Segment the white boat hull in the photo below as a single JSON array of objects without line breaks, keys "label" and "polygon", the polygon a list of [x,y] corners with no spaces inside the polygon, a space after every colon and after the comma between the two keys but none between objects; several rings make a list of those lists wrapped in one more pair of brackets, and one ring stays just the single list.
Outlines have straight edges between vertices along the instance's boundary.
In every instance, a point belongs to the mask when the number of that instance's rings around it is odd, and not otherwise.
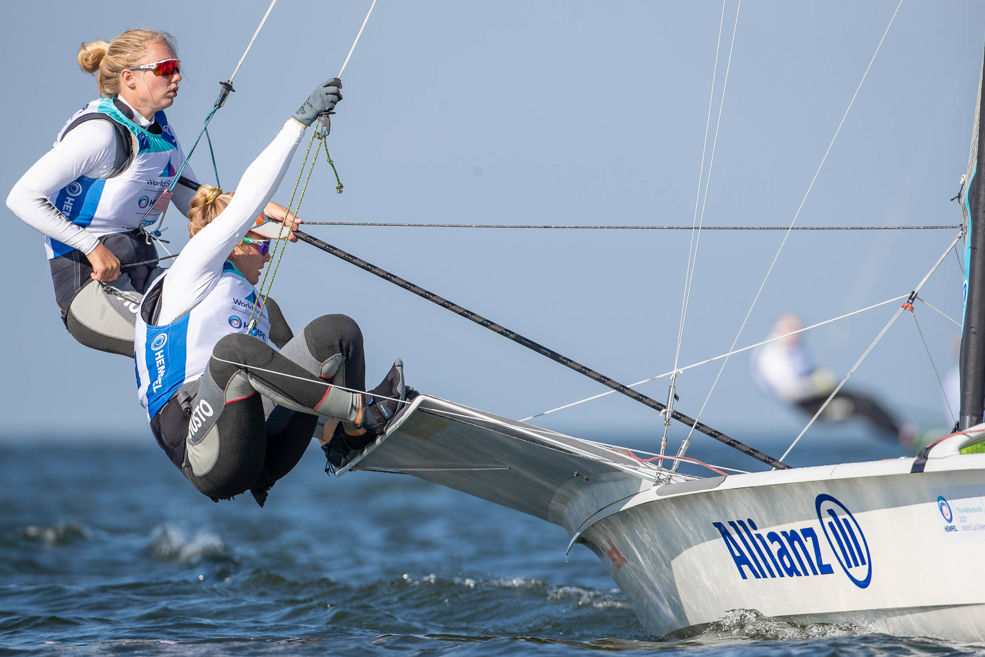
[{"label": "white boat hull", "polygon": [[909,474],[912,459],[795,471],[797,481],[766,483],[789,474],[779,472],[729,477],[714,489],[674,494],[672,484],[639,495],[619,510],[593,523],[581,535],[630,599],[644,627],[655,636],[716,621],[735,609],[754,609],[767,616],[807,623],[852,623],[870,630],[899,635],[933,636],[962,641],[985,641],[985,574],[977,562],[985,548],[985,456],[959,457],[976,462],[976,468]]},{"label": "white boat hull", "polygon": [[968,436],[955,436],[936,445],[914,470],[915,458],[804,468],[699,479],[673,475],[633,458],[625,449],[564,436],[431,397],[420,396],[385,435],[344,469],[372,469],[407,473],[534,515],[564,527],[573,540],[592,548],[629,599],[645,629],[656,637],[718,621],[734,610],[755,610],[767,616],[807,623],[851,623],[865,630],[985,643],[985,572],[976,559],[985,552],[985,454],[959,454]]}]

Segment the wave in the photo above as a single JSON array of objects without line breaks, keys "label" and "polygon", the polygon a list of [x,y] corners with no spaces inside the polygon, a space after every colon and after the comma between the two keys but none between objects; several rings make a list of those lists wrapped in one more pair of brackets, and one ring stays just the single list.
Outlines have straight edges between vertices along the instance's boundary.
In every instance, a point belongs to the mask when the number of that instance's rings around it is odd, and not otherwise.
[{"label": "wave", "polygon": [[46,526],[31,525],[17,530],[16,534],[21,537],[41,544],[49,548],[69,544],[78,541],[91,539],[91,533],[82,525],[75,523],[59,523],[54,525]]},{"label": "wave", "polygon": [[206,559],[218,556],[228,556],[229,552],[219,536],[207,530],[199,530],[190,538],[181,530],[171,525],[166,524],[155,528],[149,548],[149,554],[156,559],[179,564],[196,564]]}]

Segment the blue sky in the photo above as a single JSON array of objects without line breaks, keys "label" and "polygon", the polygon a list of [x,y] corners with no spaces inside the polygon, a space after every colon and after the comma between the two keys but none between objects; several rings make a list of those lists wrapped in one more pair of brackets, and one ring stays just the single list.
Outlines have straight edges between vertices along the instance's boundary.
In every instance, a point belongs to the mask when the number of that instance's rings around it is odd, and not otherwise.
[{"label": "blue sky", "polygon": [[[689,225],[693,218],[722,3],[712,2],[500,0],[496,3],[380,0],[348,67],[329,145],[346,188],[339,197],[326,164],[316,171],[300,212],[308,220],[368,220],[427,223]],[[673,364],[690,233],[685,232],[461,230],[311,226],[311,233],[619,380],[629,382],[668,371]],[[985,25],[985,3],[905,2],[799,216],[798,225],[957,224],[961,213],[951,199],[966,164]],[[792,219],[897,3],[745,1],[741,7],[705,215],[706,225],[788,225]],[[131,26],[165,29],[177,36],[185,77],[169,119],[188,148],[269,2],[172,2],[162,7],[119,2],[90,5],[42,0],[15,6],[1,30],[10,95],[2,110],[6,155],[0,164],[0,187],[5,191],[45,151],[69,114],[96,95],[95,79],[78,71],[74,59],[80,41],[111,38]],[[324,312],[345,312],[358,320],[366,337],[369,380],[374,384],[395,357],[404,358],[409,383],[423,391],[512,417],[524,417],[605,390],[586,378],[305,244],[291,245],[272,289],[296,329]],[[135,393],[132,362],[76,346],[58,321],[40,236],[4,209],[8,230],[3,270],[8,320],[0,324],[6,367],[2,437],[95,435],[137,441],[150,439]],[[280,1],[235,80],[236,91],[210,125],[222,183],[228,189],[316,83],[337,73],[370,3]],[[738,345],[762,340],[777,314],[791,309],[816,322],[908,292],[946,248],[953,232],[796,233],[791,236]],[[703,233],[680,361],[683,366],[727,351],[780,242],[782,233]],[[904,316],[859,370],[852,385],[874,391],[906,419],[922,427],[945,421],[936,378],[913,319]],[[754,388],[747,353],[730,360],[701,419],[751,444],[761,429],[797,432],[798,418]],[[611,396],[544,419],[543,424],[581,436],[659,435],[659,416],[631,400]],[[808,336],[817,357],[841,373],[852,365],[894,310],[890,306]],[[939,369],[950,367],[957,328],[924,305],[915,317]],[[952,256],[924,291],[928,302],[956,318],[960,313],[960,268]],[[693,416],[704,403],[718,366],[692,369],[679,380],[680,410]],[[717,95],[737,5],[729,0]],[[301,162],[301,152],[275,198],[286,204]],[[213,182],[205,148],[191,158],[200,179]],[[183,244],[183,216],[172,210],[167,237]],[[640,388],[658,400],[666,397],[665,381]]]}]

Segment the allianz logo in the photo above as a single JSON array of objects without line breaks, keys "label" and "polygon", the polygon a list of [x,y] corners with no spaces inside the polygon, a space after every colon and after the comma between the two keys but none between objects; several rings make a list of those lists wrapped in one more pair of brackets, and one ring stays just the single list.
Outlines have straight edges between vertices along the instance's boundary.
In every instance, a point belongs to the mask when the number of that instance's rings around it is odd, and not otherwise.
[{"label": "allianz logo", "polygon": [[872,575],[871,554],[861,526],[845,505],[831,495],[820,494],[814,499],[818,525],[777,531],[767,531],[768,525],[762,527],[752,518],[716,521],[711,524],[719,531],[725,547],[743,580],[753,580],[821,576],[834,574],[834,562],[855,586],[864,589],[870,584]]}]

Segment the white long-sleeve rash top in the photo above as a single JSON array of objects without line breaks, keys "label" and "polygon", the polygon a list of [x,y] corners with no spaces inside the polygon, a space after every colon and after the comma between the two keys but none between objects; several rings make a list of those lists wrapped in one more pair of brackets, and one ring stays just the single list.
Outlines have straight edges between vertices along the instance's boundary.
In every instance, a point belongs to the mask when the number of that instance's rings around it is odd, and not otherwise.
[{"label": "white long-sleeve rash top", "polygon": [[[51,149],[31,166],[12,188],[7,199],[7,207],[23,221],[43,234],[87,254],[99,244],[97,237],[71,222],[50,202],[61,189],[81,176],[103,178],[112,172],[116,158],[118,136],[109,121],[93,120],[84,122],[73,129],[60,141],[56,141]],[[178,184],[174,190],[172,202],[185,215],[195,191]],[[145,128],[153,123],[134,110],[134,121]],[[187,164],[182,175],[193,180],[197,179]]]},{"label": "white long-sleeve rash top", "polygon": [[237,186],[235,195],[219,216],[197,233],[186,245],[164,276],[156,325],[162,326],[177,320],[205,299],[220,279],[224,262],[254,224],[255,219],[280,184],[306,127],[293,119],[289,119],[274,139],[245,171]]}]

